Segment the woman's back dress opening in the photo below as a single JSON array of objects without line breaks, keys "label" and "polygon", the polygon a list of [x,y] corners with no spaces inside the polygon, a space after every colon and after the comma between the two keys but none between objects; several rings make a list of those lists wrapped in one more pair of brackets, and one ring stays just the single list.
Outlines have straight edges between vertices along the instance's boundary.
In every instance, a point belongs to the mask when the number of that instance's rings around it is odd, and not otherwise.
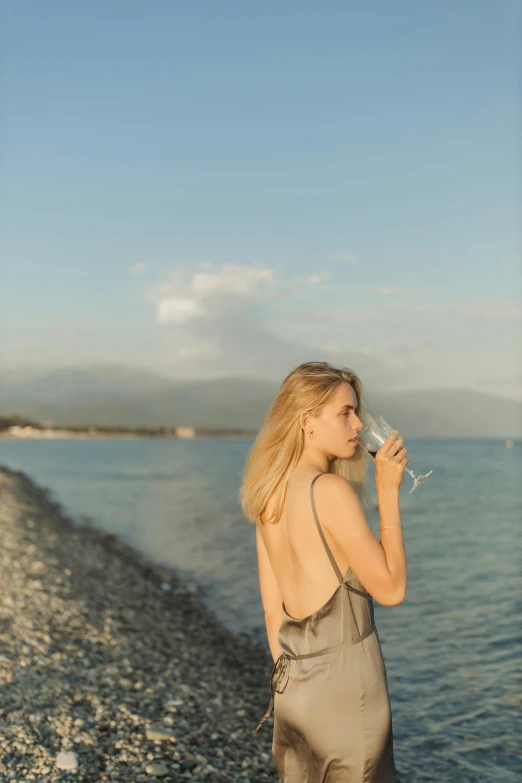
[{"label": "woman's back dress opening", "polygon": [[373,600],[350,568],[343,577],[326,540],[316,512],[313,489],[319,474],[311,481],[310,492],[312,510],[320,536],[339,581],[339,586],[323,607],[303,619],[293,618],[287,613],[283,602],[283,617],[278,636],[281,654],[274,666],[271,679],[271,698],[268,710],[253,733],[257,733],[274,709],[274,725],[272,751],[277,772],[283,783],[399,783],[394,761],[392,720],[386,670],[374,617]]}]

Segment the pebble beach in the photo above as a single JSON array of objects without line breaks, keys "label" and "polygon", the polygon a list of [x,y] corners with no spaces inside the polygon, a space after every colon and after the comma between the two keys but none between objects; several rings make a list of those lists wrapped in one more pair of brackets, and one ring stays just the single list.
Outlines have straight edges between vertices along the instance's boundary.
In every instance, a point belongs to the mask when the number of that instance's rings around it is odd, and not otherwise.
[{"label": "pebble beach", "polygon": [[268,651],[224,627],[204,606],[196,583],[184,583],[173,571],[156,566],[114,534],[87,524],[73,523],[47,489],[36,485],[27,475],[0,466],[0,749],[0,780],[18,783],[63,781],[129,783],[160,779],[164,781],[240,781],[247,783],[278,780],[271,755],[272,717],[256,735],[251,734],[269,704],[272,659]]}]

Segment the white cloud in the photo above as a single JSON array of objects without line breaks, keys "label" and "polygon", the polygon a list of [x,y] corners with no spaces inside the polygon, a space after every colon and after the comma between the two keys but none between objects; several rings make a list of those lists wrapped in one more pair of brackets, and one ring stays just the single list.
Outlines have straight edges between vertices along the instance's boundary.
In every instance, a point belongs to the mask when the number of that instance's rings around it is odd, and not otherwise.
[{"label": "white cloud", "polygon": [[185,324],[195,319],[211,318],[215,313],[235,303],[252,300],[258,296],[263,285],[272,283],[275,276],[274,270],[266,267],[256,267],[234,264],[225,264],[218,268],[205,262],[198,267],[206,271],[193,271],[186,269],[173,269],[166,281],[148,288],[145,296],[156,305],[156,321],[163,325],[171,323],[176,324]]},{"label": "white cloud", "polygon": [[389,297],[409,293],[408,290],[400,286],[394,285],[386,285],[373,288],[370,288],[370,293],[379,296]]},{"label": "white cloud", "polygon": [[[366,387],[390,390],[447,385],[481,389],[485,366],[500,377],[518,371],[516,340],[522,307],[516,300],[471,302],[434,300],[442,294],[436,290],[422,291],[389,283],[368,288],[331,280],[326,295],[322,282],[332,276],[325,270],[298,278],[283,277],[272,267],[234,264],[215,265],[205,262],[194,269],[174,268],[165,280],[147,289],[147,297],[156,309],[156,322],[163,327],[165,352],[161,370],[177,377],[194,377],[236,374],[253,377],[279,378],[299,363],[316,359],[330,361],[335,365],[352,367],[361,377]],[[516,394],[517,383],[505,387],[506,394]],[[312,295],[314,305],[306,307],[302,305]],[[346,306],[337,304],[346,298]]]},{"label": "white cloud", "polygon": [[[274,325],[280,319],[286,301],[295,297],[295,283],[289,284],[288,280],[279,281],[275,270],[266,266],[247,266],[232,264],[217,266],[205,263],[192,270],[185,268],[173,269],[166,280],[146,289],[146,298],[155,306],[157,323],[164,327],[171,327],[173,336],[178,334],[181,342],[168,353],[162,367],[162,372],[186,377],[226,373],[277,378],[288,372],[290,367],[315,358],[346,364],[346,352],[341,343],[329,347],[319,341],[315,344],[312,335],[304,334],[299,337],[282,332],[278,333]],[[365,355],[352,347],[349,352],[351,361],[356,361],[371,376],[371,368]]]},{"label": "white cloud", "polygon": [[[252,267],[233,264],[225,264],[214,272],[199,272],[194,275],[192,282],[193,290],[195,295],[204,296],[215,294],[229,293],[241,296],[250,296],[255,293],[261,283],[272,281],[275,275],[274,270],[264,267]],[[208,270],[208,263],[204,266]]]},{"label": "white cloud", "polygon": [[448,323],[448,319],[458,320],[462,323],[474,321],[501,320],[513,320],[522,318],[522,303],[515,301],[444,302],[400,301],[375,302],[366,301],[361,304],[351,304],[342,307],[332,306],[305,307],[293,310],[288,316],[290,320],[308,322],[366,326],[370,328],[375,326],[406,327],[410,332],[413,322],[418,327],[422,320],[440,324]]},{"label": "white cloud", "polygon": [[199,317],[205,314],[201,305],[194,299],[182,298],[172,296],[161,299],[157,306],[157,319],[158,323],[163,324],[173,323],[178,324],[182,324],[195,317]]},{"label": "white cloud", "polygon": [[314,273],[303,277],[299,277],[295,278],[296,282],[303,283],[309,285],[317,285],[326,280],[330,279],[331,275],[329,271],[325,270],[325,271],[318,273]]}]

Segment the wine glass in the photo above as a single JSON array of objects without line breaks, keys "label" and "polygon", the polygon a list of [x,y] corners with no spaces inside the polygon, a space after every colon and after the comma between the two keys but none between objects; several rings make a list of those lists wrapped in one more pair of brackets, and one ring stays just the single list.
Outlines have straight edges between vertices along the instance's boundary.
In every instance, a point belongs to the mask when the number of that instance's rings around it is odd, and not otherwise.
[{"label": "wine glass", "polygon": [[[358,434],[358,438],[361,443],[371,455],[375,458],[377,452],[389,435],[391,435],[394,431],[387,423],[382,416],[378,416],[369,420],[368,424],[361,429]],[[414,479],[414,484],[409,494],[423,481],[430,475],[433,471],[421,476],[417,474],[411,469],[406,466],[405,469]]]}]

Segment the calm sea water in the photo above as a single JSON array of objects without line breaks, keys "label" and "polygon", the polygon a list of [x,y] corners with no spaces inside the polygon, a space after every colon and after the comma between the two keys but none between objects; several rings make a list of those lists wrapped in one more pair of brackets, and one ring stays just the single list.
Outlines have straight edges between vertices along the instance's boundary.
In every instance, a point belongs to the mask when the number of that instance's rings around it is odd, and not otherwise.
[{"label": "calm sea water", "polygon": [[[412,477],[405,473],[401,501],[408,566],[407,600],[395,608],[374,604],[389,681],[397,765],[403,783],[430,781],[453,783],[519,783],[522,779],[522,537],[522,443],[507,451],[502,440],[426,440],[409,438],[409,465],[419,472],[434,472],[411,496]],[[23,471],[48,488],[76,521],[87,517],[101,527],[118,532],[122,538],[159,563],[175,567],[181,574],[201,584],[206,605],[231,629],[267,644],[259,592],[254,526],[243,518],[237,498],[245,456],[251,442],[245,439],[147,440],[106,440],[70,441],[0,441],[0,465]],[[376,533],[379,522],[376,513],[368,519]]]}]

